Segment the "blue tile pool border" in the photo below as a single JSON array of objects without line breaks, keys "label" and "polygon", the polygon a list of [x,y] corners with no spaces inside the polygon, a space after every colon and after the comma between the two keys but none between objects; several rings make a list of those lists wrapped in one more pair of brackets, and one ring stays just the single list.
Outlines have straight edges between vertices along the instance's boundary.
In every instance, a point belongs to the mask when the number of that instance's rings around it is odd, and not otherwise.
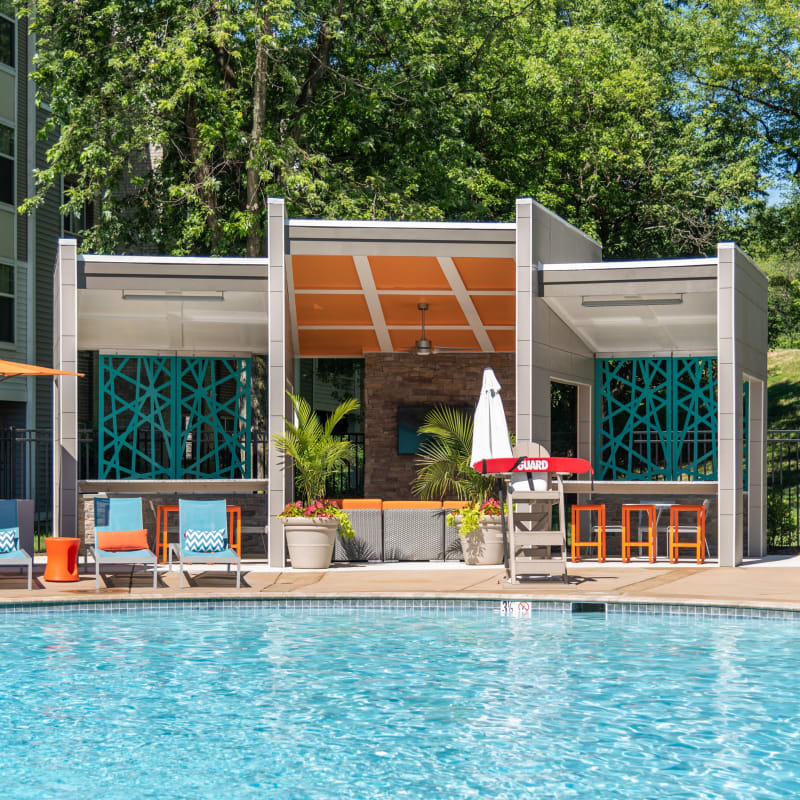
[{"label": "blue tile pool border", "polygon": [[25,602],[21,601],[0,602],[0,616],[16,615],[59,616],[70,614],[86,614],[108,613],[131,615],[154,612],[166,616],[178,616],[199,611],[211,610],[240,614],[244,611],[284,610],[299,613],[321,610],[363,612],[395,611],[436,613],[449,616],[477,612],[490,616],[501,615],[501,605],[523,602],[530,609],[530,616],[567,616],[580,610],[603,611],[606,615],[638,617],[666,616],[690,619],[774,619],[800,622],[800,609],[771,608],[739,606],[603,601],[591,602],[592,609],[579,608],[588,604],[584,600],[552,600],[492,597],[476,599],[472,598],[285,598],[267,597],[263,598],[169,598],[160,599],[69,600]]}]

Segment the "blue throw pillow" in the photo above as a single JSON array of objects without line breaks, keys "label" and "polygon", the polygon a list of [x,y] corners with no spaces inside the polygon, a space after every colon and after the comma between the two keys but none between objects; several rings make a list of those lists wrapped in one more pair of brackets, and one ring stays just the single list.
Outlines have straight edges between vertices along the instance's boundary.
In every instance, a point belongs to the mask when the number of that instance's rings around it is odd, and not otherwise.
[{"label": "blue throw pillow", "polygon": [[222,528],[217,530],[201,530],[187,529],[184,534],[184,545],[186,550],[194,552],[220,552],[226,549],[227,545],[226,529]]},{"label": "blue throw pillow", "polygon": [[0,553],[8,553],[17,549],[19,531],[18,527],[13,527],[9,528],[4,528],[0,529]]}]

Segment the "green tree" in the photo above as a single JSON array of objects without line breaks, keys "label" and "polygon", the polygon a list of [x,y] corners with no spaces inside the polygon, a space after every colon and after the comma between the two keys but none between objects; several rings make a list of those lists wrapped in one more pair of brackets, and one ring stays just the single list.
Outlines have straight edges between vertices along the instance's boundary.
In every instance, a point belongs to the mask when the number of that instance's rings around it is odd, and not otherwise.
[{"label": "green tree", "polygon": [[[66,211],[94,201],[99,212],[83,248],[119,252],[154,247],[165,253],[259,254],[264,251],[263,216],[266,196],[285,197],[290,215],[356,218],[513,219],[515,197],[530,194],[602,242],[609,257],[703,253],[762,198],[766,142],[760,121],[737,111],[732,93],[699,91],[712,65],[691,47],[707,46],[702,5],[614,0],[369,0],[357,4],[336,0],[247,0],[169,0],[145,6],[130,0],[34,0],[32,23],[37,39],[36,84],[53,109],[48,126],[60,132],[27,208],[32,208],[62,174],[71,177]],[[767,43],[773,29],[753,30],[753,41]]]}]

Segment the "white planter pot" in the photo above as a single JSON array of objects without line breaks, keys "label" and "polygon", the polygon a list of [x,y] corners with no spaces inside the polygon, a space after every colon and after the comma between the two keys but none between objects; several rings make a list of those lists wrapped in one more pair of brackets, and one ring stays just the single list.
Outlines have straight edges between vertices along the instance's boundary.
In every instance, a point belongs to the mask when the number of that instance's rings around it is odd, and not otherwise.
[{"label": "white planter pot", "polygon": [[469,565],[498,565],[503,563],[504,559],[502,528],[501,518],[499,517],[484,518],[477,529],[459,537],[465,563]]},{"label": "white planter pot", "polygon": [[338,518],[307,518],[297,517],[283,519],[284,528],[292,567],[299,569],[326,569],[330,566],[339,525]]}]

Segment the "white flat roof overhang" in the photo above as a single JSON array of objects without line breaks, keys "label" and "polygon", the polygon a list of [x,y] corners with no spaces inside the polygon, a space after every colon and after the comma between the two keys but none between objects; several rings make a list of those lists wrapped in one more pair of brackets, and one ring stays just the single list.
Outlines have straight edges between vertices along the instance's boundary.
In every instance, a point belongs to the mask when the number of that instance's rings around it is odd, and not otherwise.
[{"label": "white flat roof overhang", "polygon": [[392,256],[499,257],[514,258],[516,242],[516,223],[348,221],[318,220],[288,220],[287,225],[287,254],[292,255],[339,255]]},{"label": "white flat roof overhang", "polygon": [[539,295],[594,353],[601,356],[682,353],[697,355],[715,354],[717,346],[717,258],[625,262],[603,262],[583,264],[544,264],[539,272]]},{"label": "white flat roof overhang", "polygon": [[78,348],[132,354],[147,352],[186,352],[228,354],[265,353],[268,345],[267,311],[268,259],[252,259],[101,256],[86,255],[78,257]]}]

